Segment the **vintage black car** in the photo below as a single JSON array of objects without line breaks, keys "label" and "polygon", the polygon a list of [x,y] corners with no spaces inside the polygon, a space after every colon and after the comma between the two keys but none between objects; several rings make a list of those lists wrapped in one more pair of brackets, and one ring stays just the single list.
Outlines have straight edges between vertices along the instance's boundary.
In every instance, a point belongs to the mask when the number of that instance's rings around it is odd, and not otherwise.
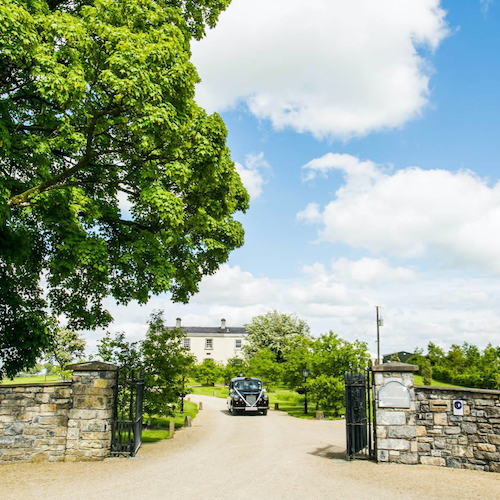
[{"label": "vintage black car", "polygon": [[252,377],[236,377],[231,380],[229,386],[229,392],[227,400],[228,409],[234,416],[238,413],[251,412],[260,412],[265,416],[269,408],[269,399],[267,394],[260,379]]}]

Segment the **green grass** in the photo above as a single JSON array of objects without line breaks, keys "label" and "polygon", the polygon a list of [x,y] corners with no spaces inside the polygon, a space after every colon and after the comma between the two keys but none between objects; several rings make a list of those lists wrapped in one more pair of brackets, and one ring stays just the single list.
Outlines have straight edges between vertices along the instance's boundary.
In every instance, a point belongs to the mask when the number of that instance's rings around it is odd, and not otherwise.
[{"label": "green grass", "polygon": [[60,375],[47,375],[45,378],[45,375],[36,375],[34,376],[15,377],[13,380],[7,378],[0,381],[1,386],[2,385],[27,384],[50,382],[60,381]]},{"label": "green grass", "polygon": [[210,387],[202,386],[195,386],[187,388],[188,394],[192,394],[208,396],[213,396],[216,392],[216,397],[223,398],[227,398],[228,394],[228,388],[221,386],[208,386]]},{"label": "green grass", "polygon": [[[144,422],[150,421],[150,426],[148,427],[144,426],[142,433],[142,442],[156,442],[160,440],[167,439],[169,436],[169,423],[172,417],[148,417],[144,416]],[[173,418],[175,424],[175,428],[182,428],[184,425],[185,416],[190,416],[193,420],[199,411],[196,403],[184,401],[184,413],[180,414],[180,407],[176,412]]]},{"label": "green grass", "polygon": [[[459,388],[463,386],[460,386],[446,383],[437,381],[433,379],[432,378],[431,386],[450,387],[451,387]],[[423,380],[422,376],[418,375],[414,375],[414,384],[417,385],[423,386]]]}]

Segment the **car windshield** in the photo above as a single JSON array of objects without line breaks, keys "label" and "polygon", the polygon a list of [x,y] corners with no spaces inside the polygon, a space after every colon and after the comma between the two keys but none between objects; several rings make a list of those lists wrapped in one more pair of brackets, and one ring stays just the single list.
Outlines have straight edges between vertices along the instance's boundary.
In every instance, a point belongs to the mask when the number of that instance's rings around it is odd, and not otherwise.
[{"label": "car windshield", "polygon": [[239,380],[234,382],[234,387],[239,390],[260,390],[261,388],[261,382],[258,380]]}]

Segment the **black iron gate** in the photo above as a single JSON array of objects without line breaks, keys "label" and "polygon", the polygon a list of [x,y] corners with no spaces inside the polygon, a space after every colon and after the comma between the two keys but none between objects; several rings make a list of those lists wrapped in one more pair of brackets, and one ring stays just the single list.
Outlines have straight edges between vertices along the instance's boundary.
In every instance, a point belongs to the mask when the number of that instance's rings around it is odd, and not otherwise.
[{"label": "black iron gate", "polygon": [[137,452],[141,444],[143,403],[144,397],[144,373],[124,367],[118,368],[114,397],[114,408],[112,428],[111,455],[116,456],[124,455],[127,456],[134,456]]},{"label": "black iron gate", "polygon": [[375,448],[372,417],[372,402],[371,398],[372,378],[372,373],[370,369],[366,370],[359,367],[355,369],[345,373],[346,414],[345,413],[347,444],[347,457],[349,461],[355,458],[365,458],[372,459],[375,455]]}]

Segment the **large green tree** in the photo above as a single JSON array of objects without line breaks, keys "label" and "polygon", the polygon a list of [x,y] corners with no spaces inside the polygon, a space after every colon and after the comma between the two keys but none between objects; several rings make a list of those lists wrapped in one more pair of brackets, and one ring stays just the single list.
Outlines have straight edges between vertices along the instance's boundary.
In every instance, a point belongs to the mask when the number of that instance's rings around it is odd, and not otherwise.
[{"label": "large green tree", "polygon": [[194,294],[203,275],[215,272],[231,251],[243,243],[243,227],[232,217],[236,211],[248,208],[248,196],[230,158],[226,143],[226,129],[218,114],[209,116],[194,102],[194,87],[199,78],[190,60],[190,40],[202,38],[207,27],[212,27],[231,0],[3,0],[0,4],[0,378],[32,364],[50,340],[54,315],[65,314],[72,329],[85,329],[108,324],[112,320],[102,301],[110,294],[120,305],[135,300],[144,304],[152,294],[170,291],[174,300],[185,302]]},{"label": "large green tree", "polygon": [[293,348],[293,342],[299,338],[311,338],[310,333],[310,329],[307,323],[294,314],[287,314],[274,310],[266,313],[266,314],[253,317],[251,323],[245,325],[248,344],[243,347],[246,356],[250,358],[262,349],[268,349],[274,354],[276,362],[280,363],[283,362],[287,352]]}]

